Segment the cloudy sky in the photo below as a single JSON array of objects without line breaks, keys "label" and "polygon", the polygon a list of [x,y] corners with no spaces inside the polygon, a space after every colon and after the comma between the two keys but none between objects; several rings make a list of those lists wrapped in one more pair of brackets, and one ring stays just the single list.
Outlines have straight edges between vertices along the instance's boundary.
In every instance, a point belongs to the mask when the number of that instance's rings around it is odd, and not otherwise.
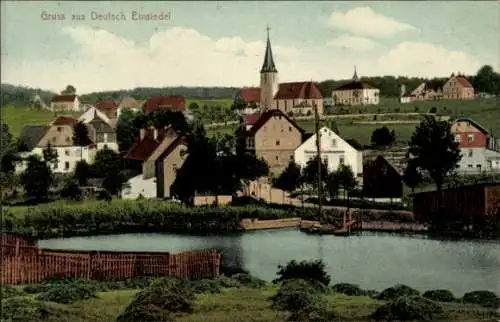
[{"label": "cloudy sky", "polygon": [[[388,75],[429,76],[447,76],[453,72],[475,73],[480,66],[488,63],[500,71],[500,1],[395,2],[180,2],[72,2],[13,2],[2,1],[1,33],[2,49],[1,81],[10,83],[59,91],[67,84],[73,84],[79,93],[102,90],[124,89],[142,86],[251,86],[258,85],[268,23],[280,82],[351,78],[354,64],[361,76]],[[132,11],[140,13],[169,13],[169,21],[133,21]],[[126,21],[91,20],[95,13],[109,13],[125,15]],[[44,20],[48,14],[64,16],[65,20]],[[85,15],[86,20],[72,21],[72,14]]]}]

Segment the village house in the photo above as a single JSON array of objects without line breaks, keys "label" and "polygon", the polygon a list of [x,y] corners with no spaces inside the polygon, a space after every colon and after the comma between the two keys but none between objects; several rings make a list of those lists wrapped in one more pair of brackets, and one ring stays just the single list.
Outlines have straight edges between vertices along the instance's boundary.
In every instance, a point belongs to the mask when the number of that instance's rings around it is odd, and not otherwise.
[{"label": "village house", "polygon": [[77,95],[56,95],[51,99],[50,110],[53,112],[69,111],[78,112],[80,111],[80,103]]},{"label": "village house", "polygon": [[247,117],[246,130],[243,134],[246,140],[247,150],[253,153],[259,158],[263,158],[266,162],[273,173],[278,173],[284,169],[293,158],[296,148],[301,145],[303,140],[304,130],[285,114],[280,110],[274,108],[254,117],[250,121]]},{"label": "village house", "polygon": [[97,145],[97,150],[108,149],[119,152],[117,137],[112,121],[105,114],[94,107],[90,109],[80,116],[79,120],[88,125],[89,131],[89,138]]},{"label": "village house", "polygon": [[235,94],[235,103],[241,101],[245,106],[242,112],[244,114],[261,113],[273,109],[279,109],[290,116],[295,115],[310,115],[314,113],[314,108],[317,108],[319,116],[324,114],[324,96],[319,88],[317,83],[310,81],[283,83],[279,84],[278,79],[278,72],[274,60],[272,52],[271,44],[268,31],[267,36],[267,41],[264,59],[262,67],[260,71],[260,87],[245,87]]},{"label": "village house", "polygon": [[345,105],[349,106],[362,105],[375,105],[379,103],[380,90],[376,88],[373,84],[360,80],[357,74],[356,68],[355,68],[353,77],[351,82],[342,85],[336,88],[332,92],[332,96],[333,106],[340,106]]},{"label": "village house", "polygon": [[141,110],[143,105],[145,102],[145,100],[137,100],[130,96],[129,96],[122,98],[117,105],[117,118],[119,118],[121,114],[124,110],[132,110],[136,112]]},{"label": "village house", "polygon": [[392,199],[395,201],[401,199],[404,193],[404,189],[403,176],[407,163],[405,156],[405,152],[396,152],[392,153],[385,153],[376,155],[374,158],[366,155],[363,165],[363,196],[371,198],[387,198]]},{"label": "village house", "polygon": [[472,174],[476,173],[485,172],[500,171],[500,140],[494,136],[485,128],[471,119],[465,118],[459,118],[452,123],[451,130],[455,137],[455,141],[459,143],[459,147],[461,151],[462,157],[459,163],[459,171]]},{"label": "village house", "polygon": [[[327,127],[323,127],[319,130],[320,138],[320,150],[322,159],[326,164],[329,172],[337,171],[339,166],[342,165],[350,166],[353,172],[356,177],[362,177],[363,169],[363,148],[356,140],[344,139]],[[316,140],[317,136],[314,134],[303,142],[294,152],[294,159],[296,163],[303,168],[306,166],[307,162],[315,158],[317,154]]]},{"label": "village house", "polygon": [[147,198],[172,198],[171,186],[175,181],[177,170],[181,168],[187,157],[187,139],[185,135],[176,132],[170,127],[164,128],[140,129],[140,136],[130,149],[125,156],[126,159],[135,161],[141,164],[142,173],[128,181],[128,188],[124,189],[122,193],[122,198],[130,199],[134,199],[140,196]]},{"label": "village house", "polygon": [[[456,187],[445,187],[443,190],[443,208],[444,214],[449,216],[474,219],[475,218],[489,216],[496,216],[500,215],[500,183],[482,183]],[[415,215],[421,218],[427,218],[432,214],[437,214],[438,210],[438,204],[437,202],[438,194],[437,190],[421,192],[413,194],[413,210]]]},{"label": "village house", "polygon": [[[57,152],[58,156],[57,162],[52,165],[52,169],[54,173],[68,173],[74,171],[76,165],[79,161],[84,160],[89,164],[93,163],[97,149],[96,144],[90,140],[89,144],[82,147],[74,145],[72,140],[73,132],[73,127],[76,121],[73,117],[59,116],[50,124],[45,126],[35,125],[29,125],[24,127],[21,134],[20,139],[23,144],[26,151],[20,155],[24,158],[34,154],[43,157],[43,151],[49,144]],[[19,172],[24,171],[26,164],[22,163],[15,170]]]},{"label": "village house", "polygon": [[185,98],[181,96],[154,96],[149,98],[143,103],[142,107],[143,113],[149,113],[154,111],[161,110],[175,112],[180,112],[189,120],[193,119],[191,112],[187,109],[186,104]]},{"label": "village house", "polygon": [[475,94],[474,89],[472,85],[464,76],[460,75],[456,76],[452,74],[452,76],[447,80],[442,89],[443,99],[452,100],[471,100],[475,98]]},{"label": "village house", "polygon": [[95,103],[95,108],[106,115],[109,119],[116,119],[117,117],[117,106],[115,102],[111,100],[106,100],[108,101],[101,101],[96,104]]}]

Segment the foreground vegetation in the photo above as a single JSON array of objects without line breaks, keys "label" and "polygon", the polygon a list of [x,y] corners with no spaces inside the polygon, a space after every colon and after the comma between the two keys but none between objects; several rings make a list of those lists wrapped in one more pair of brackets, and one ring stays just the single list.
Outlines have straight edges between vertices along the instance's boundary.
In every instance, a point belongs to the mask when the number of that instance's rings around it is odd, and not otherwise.
[{"label": "foreground vegetation", "polygon": [[324,264],[320,261],[292,261],[285,266],[278,266],[277,279],[271,284],[242,272],[229,277],[223,276],[210,280],[193,281],[163,278],[156,279],[144,278],[117,280],[102,282],[77,280],[66,278],[52,278],[39,284],[20,287],[3,286],[1,321],[115,321],[119,322],[136,321],[232,321],[407,321],[492,321],[500,316],[495,310],[500,306],[500,298],[490,291],[476,291],[467,293],[459,299],[447,290],[433,290],[422,293],[406,285],[395,285],[380,292],[364,290],[353,284],[341,283],[330,286],[330,277],[324,271]]},{"label": "foreground vegetation", "polygon": [[[15,233],[34,238],[46,238],[62,236],[91,235],[111,233],[140,232],[170,232],[199,234],[233,232],[241,230],[240,221],[245,218],[255,218],[260,220],[279,219],[298,217],[310,220],[317,220],[317,210],[313,208],[302,208],[284,205],[257,205],[214,207],[188,207],[160,200],[115,200],[111,202],[104,201],[70,202],[62,201],[32,206],[3,207],[3,223],[4,231]],[[401,217],[397,218],[395,214],[376,212],[364,211],[356,214],[363,220],[385,220],[392,221],[397,220],[411,222],[412,218]],[[331,222],[340,222],[342,218],[342,211],[328,208],[325,212]]]}]

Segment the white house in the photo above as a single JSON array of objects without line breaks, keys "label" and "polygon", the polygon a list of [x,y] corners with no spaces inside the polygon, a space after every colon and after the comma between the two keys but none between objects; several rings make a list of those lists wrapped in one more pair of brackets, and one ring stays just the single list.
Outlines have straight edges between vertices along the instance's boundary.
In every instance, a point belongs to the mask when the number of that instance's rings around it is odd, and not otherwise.
[{"label": "white house", "polygon": [[79,112],[80,110],[80,103],[77,95],[57,95],[52,98],[50,107],[51,111],[68,111]]},{"label": "white house", "polygon": [[[327,127],[323,127],[319,130],[320,138],[320,147],[321,157],[327,165],[329,172],[336,171],[341,164],[347,165],[351,167],[356,177],[362,177],[363,165],[363,157],[362,146],[354,140],[344,139]],[[316,134],[314,134],[305,141],[294,151],[294,159],[297,164],[302,167],[306,166],[307,162],[315,157],[317,153],[316,142]]]},{"label": "white house", "polygon": [[119,151],[119,148],[117,140],[116,133],[111,121],[106,114],[100,111],[96,107],[92,107],[84,113],[79,117],[79,121],[81,121],[89,126],[89,135],[94,143],[96,144],[98,150],[105,149],[110,149],[117,152]]},{"label": "white house", "polygon": [[84,113],[80,116],[78,120],[87,123],[91,122],[96,116],[110,125],[112,125],[112,123],[106,114],[100,111],[94,106],[90,105],[88,109],[86,109]]},{"label": "white house", "polygon": [[145,198],[157,198],[157,181],[156,177],[145,179],[142,174],[129,179],[127,187],[122,190],[121,195],[122,199],[136,199],[141,196]]},{"label": "white house", "polygon": [[336,88],[332,91],[332,100],[334,106],[340,106],[345,105],[349,106],[360,105],[375,105],[379,104],[380,90],[370,83],[365,81],[360,81],[355,68],[352,81],[342,85]]}]

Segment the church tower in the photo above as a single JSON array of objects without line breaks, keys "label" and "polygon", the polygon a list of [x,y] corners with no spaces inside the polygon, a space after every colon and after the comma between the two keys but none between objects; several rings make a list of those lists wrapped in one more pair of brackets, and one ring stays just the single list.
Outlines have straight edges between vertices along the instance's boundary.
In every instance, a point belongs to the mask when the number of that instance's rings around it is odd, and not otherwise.
[{"label": "church tower", "polygon": [[278,72],[275,66],[273,58],[270,40],[269,36],[269,32],[270,28],[267,26],[267,42],[264,60],[260,73],[260,106],[261,112],[265,112],[265,111],[273,108],[274,102],[274,96],[277,92],[278,88]]},{"label": "church tower", "polygon": [[358,82],[359,80],[359,76],[358,78],[356,66],[354,66],[354,74],[352,80],[353,78],[353,82]]}]

